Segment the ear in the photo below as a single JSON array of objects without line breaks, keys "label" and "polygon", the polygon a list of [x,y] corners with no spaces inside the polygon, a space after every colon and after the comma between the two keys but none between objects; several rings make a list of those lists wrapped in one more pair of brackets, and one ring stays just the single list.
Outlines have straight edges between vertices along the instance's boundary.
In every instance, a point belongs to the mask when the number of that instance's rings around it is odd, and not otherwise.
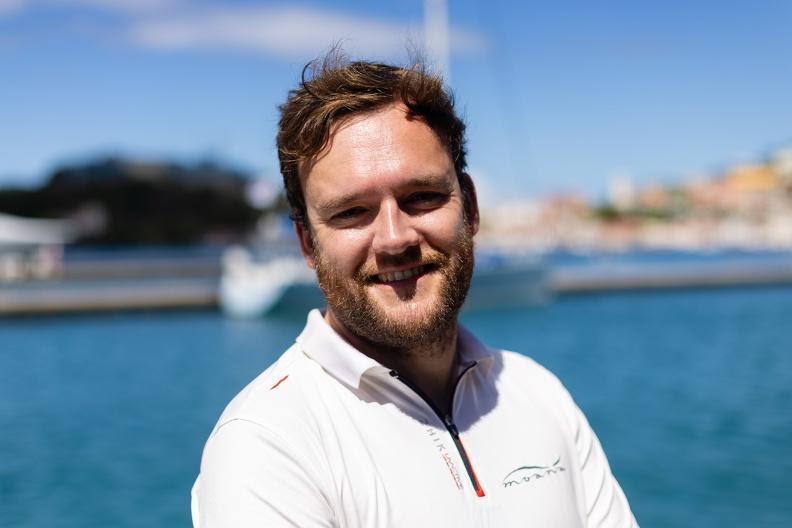
[{"label": "ear", "polygon": [[311,269],[315,269],[315,262],[313,241],[309,231],[301,222],[295,220],[294,224],[295,230],[299,243],[301,252],[307,264]]},{"label": "ear", "polygon": [[468,189],[468,200],[466,213],[469,220],[469,224],[471,229],[471,235],[475,235],[478,231],[480,223],[480,217],[475,186],[471,177],[466,172],[462,176]]}]

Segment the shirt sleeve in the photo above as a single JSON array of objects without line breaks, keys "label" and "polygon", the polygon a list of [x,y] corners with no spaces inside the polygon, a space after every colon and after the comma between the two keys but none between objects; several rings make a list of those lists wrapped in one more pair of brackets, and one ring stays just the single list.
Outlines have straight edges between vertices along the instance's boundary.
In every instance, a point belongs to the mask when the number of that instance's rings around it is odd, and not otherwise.
[{"label": "shirt sleeve", "polygon": [[221,426],[210,438],[204,450],[200,473],[192,492],[192,513],[194,528],[302,527],[309,528],[328,528],[334,526],[332,509],[320,486],[320,465],[309,459],[308,455],[257,423],[236,419]]},{"label": "shirt sleeve", "polygon": [[585,495],[586,519],[586,526],[590,528],[637,528],[637,523],[632,513],[627,500],[620,486],[611,471],[605,454],[597,437],[586,418],[567,391],[562,387],[565,397],[571,407],[570,411],[577,457]]}]

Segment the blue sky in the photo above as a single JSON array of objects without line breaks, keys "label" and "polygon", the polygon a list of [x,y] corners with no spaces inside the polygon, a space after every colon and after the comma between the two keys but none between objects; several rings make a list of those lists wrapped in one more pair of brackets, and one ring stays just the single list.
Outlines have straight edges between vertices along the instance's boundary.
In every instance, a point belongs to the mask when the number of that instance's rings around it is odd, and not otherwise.
[{"label": "blue sky", "polygon": [[[731,163],[761,158],[774,148],[792,143],[792,2],[512,2],[448,0],[451,34],[450,80],[469,127],[470,168],[486,200],[541,196],[572,190],[599,197],[615,175],[628,176],[638,183],[674,182],[695,174],[710,174]],[[352,57],[404,61],[406,42],[423,43],[423,2],[416,0],[301,2],[146,0],[0,0],[0,185],[38,183],[59,163],[111,153],[148,158],[219,159],[278,182],[274,137],[278,105],[298,79],[302,65],[340,39]]]}]

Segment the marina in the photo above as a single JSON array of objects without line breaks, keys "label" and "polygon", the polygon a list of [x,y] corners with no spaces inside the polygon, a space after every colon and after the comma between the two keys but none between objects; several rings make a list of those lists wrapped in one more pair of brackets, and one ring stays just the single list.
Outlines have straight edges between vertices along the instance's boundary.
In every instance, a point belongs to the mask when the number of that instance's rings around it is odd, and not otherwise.
[{"label": "marina", "polygon": [[[202,527],[220,522],[205,506],[237,516],[229,525],[266,524],[267,513],[295,525],[558,525],[551,518],[602,526],[622,509],[597,471],[599,443],[640,527],[792,527],[792,331],[792,128],[789,5],[774,1],[747,9],[735,2],[607,5],[524,2],[269,2],[81,1],[0,0],[0,47],[6,81],[0,101],[4,151],[0,163],[0,528],[188,527],[199,508]],[[468,362],[441,310],[463,280],[441,279],[433,252],[462,256],[462,224],[475,234],[475,272],[457,321],[488,347],[526,356]],[[253,442],[226,442],[239,465],[224,457],[213,472],[202,450],[232,398],[274,364],[279,382],[262,384],[260,408],[247,390],[238,401],[244,426],[263,410]],[[467,372],[483,390],[439,384],[425,403],[449,399],[440,429],[402,392],[383,400],[373,390],[401,374],[414,380]],[[314,274],[300,254],[296,236],[326,265],[328,290],[343,298],[327,331],[303,331],[308,310],[326,304]],[[448,496],[457,523],[446,523],[443,483],[413,470],[467,471],[477,495]],[[333,402],[361,398],[360,442],[336,442],[343,412]],[[510,366],[533,361],[550,371],[567,391],[525,378],[509,384]],[[442,330],[456,362],[422,355],[431,327]],[[416,428],[415,445],[370,416],[382,413]],[[419,313],[436,323],[404,340],[395,332]],[[583,413],[533,412],[558,395],[568,410],[567,392]],[[337,376],[326,393],[299,376],[324,370]],[[404,491],[376,485],[387,472],[407,484]],[[212,477],[241,470],[240,491]],[[199,473],[205,499],[198,509],[189,499]],[[373,469],[366,481],[346,478],[352,471]],[[368,468],[365,459],[380,448],[384,455]],[[456,443],[460,465],[444,451]]]}]

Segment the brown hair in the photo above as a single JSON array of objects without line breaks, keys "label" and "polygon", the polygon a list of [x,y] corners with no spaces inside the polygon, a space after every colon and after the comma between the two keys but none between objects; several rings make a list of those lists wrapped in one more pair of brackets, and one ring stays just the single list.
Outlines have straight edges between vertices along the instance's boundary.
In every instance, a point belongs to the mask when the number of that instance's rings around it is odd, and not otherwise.
[{"label": "brown hair", "polygon": [[338,51],[333,50],[323,59],[310,62],[305,66],[299,87],[290,91],[286,103],[279,107],[281,114],[277,139],[278,154],[287,198],[290,206],[292,219],[308,228],[306,207],[298,173],[302,164],[316,156],[328,143],[333,125],[349,115],[374,111],[397,101],[403,102],[413,116],[420,118],[433,130],[448,148],[461,188],[467,215],[471,204],[472,182],[466,172],[465,124],[455,113],[453,95],[444,89],[442,79],[428,72],[420,61],[408,68],[363,61],[347,62]]}]

